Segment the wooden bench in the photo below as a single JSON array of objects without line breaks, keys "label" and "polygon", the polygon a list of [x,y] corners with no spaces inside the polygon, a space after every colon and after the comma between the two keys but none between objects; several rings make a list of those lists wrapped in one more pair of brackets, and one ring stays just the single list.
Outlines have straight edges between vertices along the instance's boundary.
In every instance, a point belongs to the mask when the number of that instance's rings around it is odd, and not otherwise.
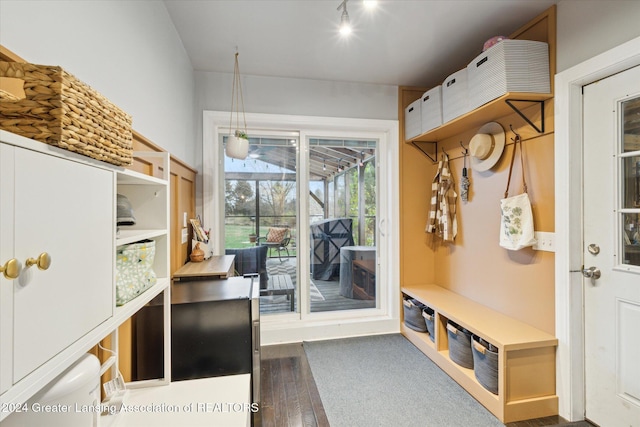
[{"label": "wooden bench", "polygon": [[295,288],[289,274],[282,274],[280,275],[270,275],[267,288],[260,291],[260,296],[267,296],[286,295],[289,302],[290,300],[290,306],[292,313],[295,309],[294,305],[295,303],[294,296]]},{"label": "wooden bench", "polygon": [[[415,285],[402,287],[403,294],[416,299],[435,311],[434,330],[434,342],[430,339],[428,334],[412,330],[401,323],[401,333],[439,366],[500,420],[505,423],[556,415],[558,414],[558,398],[556,394],[555,369],[555,353],[558,342],[556,337],[441,287],[433,285]],[[462,367],[453,361],[449,356],[447,325],[449,319],[496,346],[498,350],[498,394],[496,395],[484,388],[475,378],[474,370]]]}]

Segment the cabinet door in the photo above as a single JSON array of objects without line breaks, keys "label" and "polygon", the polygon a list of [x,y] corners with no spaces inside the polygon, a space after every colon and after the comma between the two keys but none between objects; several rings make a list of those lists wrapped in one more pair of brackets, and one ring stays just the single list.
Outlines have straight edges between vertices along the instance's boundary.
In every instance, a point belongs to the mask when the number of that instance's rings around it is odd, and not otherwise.
[{"label": "cabinet door", "polygon": [[[15,148],[14,233],[15,256],[23,263],[24,271],[13,283],[13,383],[18,381],[98,325],[113,315],[114,303],[113,271],[114,263],[114,172],[20,148]],[[46,251],[51,257],[51,266],[45,271],[35,266],[26,267],[26,259],[36,257]]]},{"label": "cabinet door", "polygon": [[[4,265],[8,261],[14,257],[13,233],[14,223],[12,202],[14,191],[13,179],[14,175],[14,148],[4,144],[0,144],[0,265]],[[0,274],[0,394],[4,393],[12,384],[12,344],[13,328],[12,281]]]}]

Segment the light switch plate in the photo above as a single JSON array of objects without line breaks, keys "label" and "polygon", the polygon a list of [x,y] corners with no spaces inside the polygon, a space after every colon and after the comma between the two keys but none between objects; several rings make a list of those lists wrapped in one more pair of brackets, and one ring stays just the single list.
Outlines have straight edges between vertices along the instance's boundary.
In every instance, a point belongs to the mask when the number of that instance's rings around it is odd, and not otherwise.
[{"label": "light switch plate", "polygon": [[187,243],[188,239],[188,228],[183,228],[182,231],[182,235],[181,242],[182,244]]},{"label": "light switch plate", "polygon": [[187,212],[184,212],[183,215],[183,227],[187,227]]},{"label": "light switch plate", "polygon": [[555,252],[555,233],[551,232],[541,232],[537,231],[533,233],[537,241],[537,244],[533,246],[533,250],[539,250],[551,252]]}]

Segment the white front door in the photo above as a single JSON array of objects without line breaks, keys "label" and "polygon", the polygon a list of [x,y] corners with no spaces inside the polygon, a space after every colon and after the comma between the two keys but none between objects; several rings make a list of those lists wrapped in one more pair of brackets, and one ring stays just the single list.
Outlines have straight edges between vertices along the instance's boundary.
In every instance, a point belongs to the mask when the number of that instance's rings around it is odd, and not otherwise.
[{"label": "white front door", "polygon": [[586,418],[602,426],[640,426],[640,138],[640,66],[630,69],[584,87],[584,178],[583,201],[584,223],[584,276],[584,290]]}]

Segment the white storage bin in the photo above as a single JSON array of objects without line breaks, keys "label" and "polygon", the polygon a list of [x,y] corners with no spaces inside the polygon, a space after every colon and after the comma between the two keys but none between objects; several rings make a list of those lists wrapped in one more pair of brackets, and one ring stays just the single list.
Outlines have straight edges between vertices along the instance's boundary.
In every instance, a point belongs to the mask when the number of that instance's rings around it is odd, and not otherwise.
[{"label": "white storage bin", "polygon": [[421,132],[424,133],[443,124],[442,111],[442,86],[438,85],[423,94],[421,98]]},{"label": "white storage bin", "polygon": [[420,134],[421,134],[421,99],[418,99],[405,108],[405,139],[410,139]]},{"label": "white storage bin", "polygon": [[446,78],[442,85],[442,97],[443,123],[450,121],[461,115],[465,114],[471,110],[468,101],[467,78],[467,69],[465,68],[454,73]]},{"label": "white storage bin", "polygon": [[11,414],[1,423],[2,427],[95,427],[99,425],[100,411],[95,409],[100,405],[100,363],[97,357],[91,354],[84,354],[72,365],[38,392],[22,406],[22,411]]},{"label": "white storage bin", "polygon": [[472,60],[467,67],[468,87],[470,108],[474,109],[509,92],[550,93],[549,58],[547,43],[527,40],[503,40]]}]

